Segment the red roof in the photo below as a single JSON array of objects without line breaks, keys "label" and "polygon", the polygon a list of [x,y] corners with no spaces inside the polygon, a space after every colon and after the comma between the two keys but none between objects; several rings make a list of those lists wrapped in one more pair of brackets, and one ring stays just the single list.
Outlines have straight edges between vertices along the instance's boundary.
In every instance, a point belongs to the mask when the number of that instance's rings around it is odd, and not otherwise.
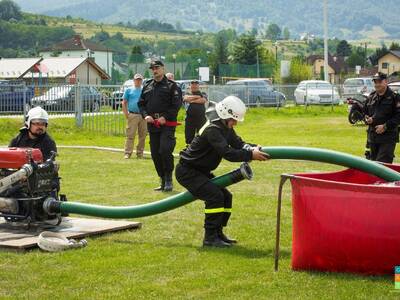
[{"label": "red roof", "polygon": [[93,51],[102,51],[106,52],[107,51],[111,52],[111,50],[103,46],[92,42],[88,40],[84,40],[80,35],[75,35],[73,38],[66,40],[60,42],[50,47],[40,50],[43,51],[74,51],[85,50],[89,49]]}]

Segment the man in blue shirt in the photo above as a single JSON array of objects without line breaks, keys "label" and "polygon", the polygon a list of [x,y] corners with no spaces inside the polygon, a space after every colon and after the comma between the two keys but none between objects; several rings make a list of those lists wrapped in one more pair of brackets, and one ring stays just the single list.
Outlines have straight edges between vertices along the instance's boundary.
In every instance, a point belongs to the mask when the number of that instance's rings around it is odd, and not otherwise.
[{"label": "man in blue shirt", "polygon": [[126,89],[123,96],[122,109],[123,112],[127,121],[126,131],[125,154],[124,158],[129,159],[132,155],[136,133],[138,132],[139,141],[136,150],[136,154],[138,159],[143,158],[144,146],[147,133],[147,123],[139,112],[138,103],[142,90],[142,84],[143,78],[141,74],[134,74],[134,85],[131,87]]}]

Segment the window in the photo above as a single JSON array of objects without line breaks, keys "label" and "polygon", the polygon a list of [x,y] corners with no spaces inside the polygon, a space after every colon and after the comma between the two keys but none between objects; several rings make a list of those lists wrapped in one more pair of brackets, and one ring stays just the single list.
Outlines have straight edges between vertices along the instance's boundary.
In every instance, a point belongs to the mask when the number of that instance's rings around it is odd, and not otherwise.
[{"label": "window", "polygon": [[388,69],[389,64],[385,62],[386,63],[382,63],[382,69]]}]

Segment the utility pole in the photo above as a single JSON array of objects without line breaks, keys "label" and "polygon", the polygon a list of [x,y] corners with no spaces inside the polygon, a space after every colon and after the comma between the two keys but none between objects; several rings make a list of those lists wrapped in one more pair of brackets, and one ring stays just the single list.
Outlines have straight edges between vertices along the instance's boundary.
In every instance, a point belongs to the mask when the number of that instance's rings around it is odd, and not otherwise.
[{"label": "utility pole", "polygon": [[260,78],[260,72],[259,61],[259,57],[258,50],[256,50],[256,55],[257,53],[256,57],[257,61],[257,78]]},{"label": "utility pole", "polygon": [[323,11],[324,19],[323,23],[324,31],[324,79],[325,81],[329,81],[328,74],[328,6],[328,1],[326,0],[324,0],[324,6]]},{"label": "utility pole", "polygon": [[370,43],[366,42],[364,42],[360,44],[362,45],[360,46],[364,46],[364,60],[363,67],[365,68],[367,64],[367,45]]}]

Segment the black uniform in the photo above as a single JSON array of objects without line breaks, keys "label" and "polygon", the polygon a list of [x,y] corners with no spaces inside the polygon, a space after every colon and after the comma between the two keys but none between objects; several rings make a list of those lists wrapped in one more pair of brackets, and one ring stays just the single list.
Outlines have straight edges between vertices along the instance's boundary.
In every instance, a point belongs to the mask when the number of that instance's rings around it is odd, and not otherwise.
[{"label": "black uniform", "polygon": [[[368,138],[367,142],[370,147],[370,156],[371,160],[388,163],[392,163],[394,158],[395,144],[399,142],[399,134],[398,127],[400,124],[400,95],[396,94],[388,87],[384,95],[381,96],[374,92],[368,97],[364,110],[365,116],[373,118],[373,123],[369,125],[367,132],[368,132]],[[376,134],[375,127],[379,125],[385,124],[386,129],[384,133],[380,134]]]},{"label": "black uniform", "polygon": [[[42,153],[44,161],[50,158],[53,152],[57,153],[57,149],[56,144],[49,134],[45,133],[34,139],[29,138],[29,130],[25,127],[20,129],[20,133],[15,138],[10,141],[9,147],[23,147],[39,149]],[[53,179],[53,186],[56,191],[60,191],[60,179],[57,174],[56,178]],[[57,192],[53,195],[55,196]]]},{"label": "black uniform", "polygon": [[51,151],[57,152],[56,142],[51,138],[51,136],[46,133],[40,136],[35,139],[30,139],[28,129],[24,127],[24,128],[20,129],[20,133],[15,138],[10,141],[9,147],[23,147],[36,148],[40,149],[43,155],[44,161],[51,157]]},{"label": "black uniform", "polygon": [[[181,92],[175,82],[167,79],[165,76],[159,83],[153,79],[148,81],[144,86],[138,104],[141,113],[144,118],[147,116],[151,116],[155,119],[163,117],[168,121],[176,122],[178,112],[182,104],[182,99]],[[152,124],[148,124],[148,128],[150,139],[150,145],[152,158],[159,177],[163,178],[167,177],[171,177],[174,168],[173,153],[176,144],[175,135],[175,126],[165,126],[157,127]]]},{"label": "black uniform", "polygon": [[223,157],[228,161],[237,162],[249,162],[252,158],[252,152],[249,148],[256,145],[247,144],[237,135],[233,129],[227,128],[223,121],[215,121],[209,125],[199,134],[187,148],[180,153],[180,161],[176,168],[176,178],[179,183],[186,188],[196,197],[205,201],[205,229],[216,230],[226,226],[231,214],[232,202],[232,194],[225,188],[219,187],[209,180],[214,177],[211,172],[218,167]]},{"label": "black uniform", "polygon": [[[193,103],[188,103],[186,114],[185,123],[185,136],[186,144],[190,144],[195,136],[206,122],[205,111],[205,104]],[[185,94],[187,95],[198,95],[203,98],[207,99],[207,94],[200,91],[196,92],[190,93]]]}]

